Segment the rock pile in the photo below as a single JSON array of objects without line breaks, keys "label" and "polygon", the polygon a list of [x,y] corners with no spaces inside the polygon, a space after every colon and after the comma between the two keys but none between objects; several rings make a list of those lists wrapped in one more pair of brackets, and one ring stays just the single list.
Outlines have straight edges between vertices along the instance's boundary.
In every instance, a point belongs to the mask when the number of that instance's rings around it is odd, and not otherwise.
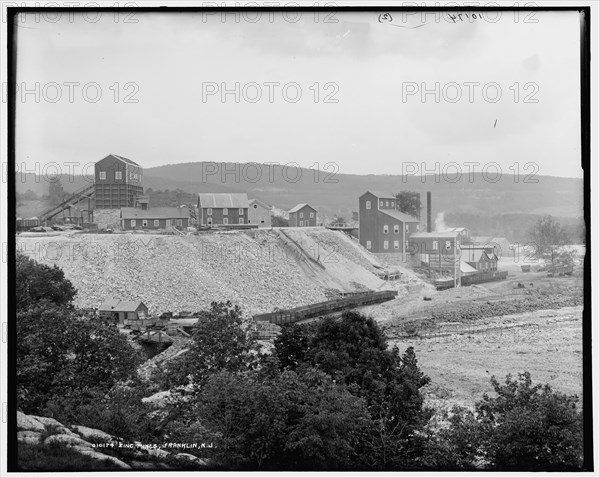
[{"label": "rock pile", "polygon": [[[165,469],[192,468],[201,469],[206,468],[207,464],[205,460],[188,453],[173,453],[157,448],[148,447],[139,442],[125,445],[124,440],[99,430],[77,425],[66,426],[51,418],[27,415],[21,412],[17,412],[17,439],[19,444],[38,446],[64,446],[94,460],[110,463],[117,470],[158,469]],[[120,455],[120,449],[127,449],[126,458]]]},{"label": "rock pile", "polygon": [[241,306],[247,315],[270,312],[277,308],[285,309],[327,300],[325,288],[353,290],[350,280],[372,290],[379,289],[384,282],[372,274],[373,267],[360,246],[340,232],[321,230],[292,232],[309,254],[316,251],[325,267],[316,267],[300,255],[286,249],[276,234],[267,230],[259,231],[252,237],[244,233],[210,234],[179,236],[172,236],[125,234],[82,234],[71,236],[45,237],[17,237],[17,247],[39,262],[61,267],[79,292],[74,303],[80,307],[97,307],[107,298],[126,300],[142,300],[153,314],[184,310],[197,311],[209,307],[211,302],[229,300]]}]

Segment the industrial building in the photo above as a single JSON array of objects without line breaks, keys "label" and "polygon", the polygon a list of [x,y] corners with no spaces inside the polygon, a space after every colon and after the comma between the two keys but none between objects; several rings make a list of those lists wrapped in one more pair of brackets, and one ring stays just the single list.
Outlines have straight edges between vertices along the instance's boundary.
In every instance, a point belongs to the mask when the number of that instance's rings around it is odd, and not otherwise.
[{"label": "industrial building", "polygon": [[126,301],[115,299],[107,299],[99,306],[98,311],[101,317],[114,319],[121,323],[122,323],[126,320],[136,320],[146,318],[148,315],[148,309],[144,303],[140,300],[130,301]]},{"label": "industrial building", "polygon": [[135,207],[137,197],[143,195],[143,170],[138,164],[131,160],[115,154],[110,154],[95,164],[95,178],[94,185],[95,209],[118,209],[124,207]]},{"label": "industrial building", "polygon": [[421,220],[397,210],[397,198],[391,193],[367,191],[359,199],[359,241],[362,246],[374,253],[407,253],[407,241],[411,234],[420,232],[421,226]]}]

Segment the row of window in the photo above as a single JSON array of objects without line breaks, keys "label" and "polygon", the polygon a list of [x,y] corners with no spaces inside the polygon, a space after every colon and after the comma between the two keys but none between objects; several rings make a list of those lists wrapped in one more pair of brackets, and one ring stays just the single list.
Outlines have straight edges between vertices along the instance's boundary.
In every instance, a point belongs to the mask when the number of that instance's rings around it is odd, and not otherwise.
[{"label": "row of window", "polygon": [[[400,241],[396,240],[394,241],[393,242],[393,248],[395,249],[399,249],[400,247]],[[372,249],[372,242],[370,241],[366,241],[366,246],[368,250]],[[385,249],[389,249],[389,241],[383,241],[383,248]],[[406,243],[406,247],[408,248],[408,240]]]},{"label": "row of window", "polygon": [[[381,200],[379,203],[380,207],[395,207],[394,201],[390,201],[386,200],[386,201]],[[366,209],[370,210],[371,208],[371,201],[366,201]]]},{"label": "row of window", "polygon": [[[123,178],[122,171],[115,171],[115,180],[122,180]],[[106,171],[100,171],[99,174],[99,179],[102,180],[106,180],[107,178]],[[132,180],[137,180],[138,178],[138,173],[131,172],[129,175],[129,179]]]},{"label": "row of window", "polygon": [[[439,241],[433,241],[433,250],[439,250]],[[451,249],[452,245],[451,241],[445,241],[445,249]],[[383,249],[389,249],[389,241],[383,241]],[[366,241],[366,245],[367,249],[372,249],[372,241]],[[394,249],[399,249],[399,241],[395,240],[393,244]],[[405,246],[408,250],[410,241],[406,241]],[[384,232],[388,232],[385,229]]]},{"label": "row of window", "polygon": [[[304,217],[304,213],[302,212],[300,212],[299,215],[300,218],[303,218]],[[310,212],[310,217],[311,219],[314,218],[314,212]]]},{"label": "row of window", "polygon": [[[183,220],[181,219],[177,219],[176,221],[176,225],[178,226],[182,226],[183,224]],[[148,220],[141,220],[141,225],[144,227],[148,226]],[[153,220],[153,223],[156,227],[160,226],[160,220]],[[134,219],[135,220],[131,220],[131,227],[135,227],[137,223],[138,222]]]},{"label": "row of window", "polygon": [[[224,225],[228,225],[229,223],[229,219],[227,218],[223,218],[222,223]],[[213,223],[213,221],[211,217],[210,217],[208,218],[207,219],[207,225],[212,225]],[[239,217],[238,224],[244,224],[244,219]],[[261,221],[261,223],[264,223],[264,221]],[[250,221],[247,222],[250,223]]]},{"label": "row of window", "polygon": [[[213,215],[213,208],[207,208],[207,215],[209,216]],[[238,214],[241,215],[245,214],[244,213],[244,208],[239,208],[238,210]],[[228,215],[228,208],[223,208],[223,215]]]}]

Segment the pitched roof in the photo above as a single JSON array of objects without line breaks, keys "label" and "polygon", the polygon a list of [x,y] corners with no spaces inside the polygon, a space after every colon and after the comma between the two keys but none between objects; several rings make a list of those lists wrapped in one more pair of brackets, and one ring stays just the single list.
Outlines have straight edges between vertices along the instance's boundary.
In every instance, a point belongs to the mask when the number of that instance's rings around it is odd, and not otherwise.
[{"label": "pitched roof", "polygon": [[367,193],[371,193],[372,194],[378,198],[389,199],[396,199],[396,197],[394,193],[372,190],[367,190],[363,195]]},{"label": "pitched roof", "polygon": [[153,208],[151,207],[146,210],[139,208],[127,207],[121,208],[121,219],[180,219],[189,218],[189,208],[186,206],[180,208],[176,207],[157,207]]},{"label": "pitched roof", "polygon": [[380,209],[379,212],[390,216],[403,222],[418,223],[420,223],[420,219],[414,217],[396,210],[394,210]]},{"label": "pitched roof", "polygon": [[260,205],[267,209],[271,209],[272,207],[273,206],[269,205],[262,201],[256,198],[252,198],[250,199],[249,200],[249,205],[250,205],[255,202]]},{"label": "pitched roof", "polygon": [[139,300],[135,301],[123,301],[116,299],[107,299],[99,306],[99,310],[102,311],[128,312],[134,312],[140,305],[144,305],[142,301]]},{"label": "pitched roof", "polygon": [[292,213],[297,212],[301,209],[307,206],[316,211],[316,209],[308,204],[309,203],[302,203],[298,204],[288,211],[288,213]]},{"label": "pitched roof", "polygon": [[248,208],[249,203],[248,198],[246,193],[199,193],[199,198],[200,208]]},{"label": "pitched roof", "polygon": [[128,164],[134,165],[135,166],[140,167],[140,165],[129,159],[122,156],[111,153],[111,154],[108,155],[111,156]]},{"label": "pitched roof", "polygon": [[460,261],[460,270],[462,274],[466,275],[470,274],[477,273],[477,269],[474,268],[465,262],[464,261]]}]

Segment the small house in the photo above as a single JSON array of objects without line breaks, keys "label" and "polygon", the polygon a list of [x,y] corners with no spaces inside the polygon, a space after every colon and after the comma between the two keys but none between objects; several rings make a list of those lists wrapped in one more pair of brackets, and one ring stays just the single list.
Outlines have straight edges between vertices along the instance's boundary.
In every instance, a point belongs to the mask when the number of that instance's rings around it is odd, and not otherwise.
[{"label": "small house", "polygon": [[119,323],[123,323],[126,320],[139,320],[148,316],[148,309],[144,303],[140,300],[130,301],[125,301],[113,299],[106,299],[100,306],[98,310],[101,317],[116,319]]},{"label": "small house", "polygon": [[289,210],[289,227],[315,227],[317,224],[317,210],[308,204],[304,203],[301,203]]}]

